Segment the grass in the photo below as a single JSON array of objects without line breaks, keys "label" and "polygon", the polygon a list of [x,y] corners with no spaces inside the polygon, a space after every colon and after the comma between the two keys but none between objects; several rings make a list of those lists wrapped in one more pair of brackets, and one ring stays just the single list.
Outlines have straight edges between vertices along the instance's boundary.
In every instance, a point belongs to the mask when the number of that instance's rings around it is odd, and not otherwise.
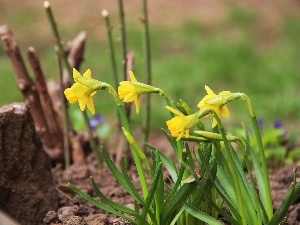
[{"label": "grass", "polygon": [[[299,64],[300,28],[300,18],[293,16],[287,17],[284,22],[277,29],[275,34],[268,40],[271,44],[266,45],[257,27],[257,18],[255,13],[248,10],[234,8],[225,20],[220,24],[213,26],[193,21],[187,21],[184,25],[175,27],[151,27],[151,36],[153,56],[153,85],[163,88],[173,100],[178,101],[180,97],[194,108],[205,93],[204,85],[207,85],[216,92],[227,90],[234,92],[243,92],[249,95],[253,101],[258,117],[270,122],[276,119],[281,119],[284,123],[293,124],[296,119],[300,117],[299,90],[298,84],[300,72]],[[92,36],[87,42],[85,60],[81,71],[91,67],[94,78],[113,84],[111,68],[104,33],[102,38]],[[0,48],[0,88],[2,93],[0,97],[0,105],[22,100],[22,97],[16,87],[11,66],[2,48]],[[127,29],[129,50],[133,50],[135,55],[135,73],[138,80],[143,82],[143,57],[140,25],[134,24]],[[42,66],[47,73],[47,77],[57,78],[57,71],[55,63],[55,56],[51,44],[47,42],[46,46],[38,43]],[[164,102],[158,95],[152,98],[154,105],[152,119],[154,128],[159,128],[168,116],[167,110],[163,110]],[[98,113],[110,118],[113,102],[106,93],[101,92],[96,95],[95,101]],[[239,123],[243,120],[246,109],[232,104],[230,106],[232,117],[228,122],[234,124]],[[143,108],[141,112],[133,121],[140,121],[143,116]],[[116,49],[120,50],[120,43],[116,42]],[[18,40],[20,44],[24,40]],[[118,73],[121,74],[121,66]],[[117,40],[117,30],[115,32]]]}]

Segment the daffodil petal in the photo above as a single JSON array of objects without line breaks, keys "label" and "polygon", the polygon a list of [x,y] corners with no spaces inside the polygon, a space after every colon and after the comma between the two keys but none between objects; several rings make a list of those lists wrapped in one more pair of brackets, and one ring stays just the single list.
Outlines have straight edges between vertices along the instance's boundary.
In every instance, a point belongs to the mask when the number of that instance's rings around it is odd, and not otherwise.
[{"label": "daffodil petal", "polygon": [[134,88],[132,84],[129,83],[131,82],[125,81],[121,82],[120,81],[120,86],[118,88],[118,94],[121,99],[125,99],[127,95],[131,93],[136,94],[135,88]]},{"label": "daffodil petal", "polygon": [[91,70],[90,69],[86,70],[86,71],[83,75],[84,78],[91,78]]},{"label": "daffodil petal", "polygon": [[215,95],[213,91],[207,86],[205,84],[205,89],[208,95]]},{"label": "daffodil petal", "polygon": [[176,115],[180,116],[184,116],[184,114],[177,110],[169,106],[166,106],[167,109]]},{"label": "daffodil petal", "polygon": [[133,72],[131,71],[129,71],[130,79],[131,82],[137,82],[137,79],[135,77]]},{"label": "daffodil petal", "polygon": [[65,89],[64,93],[68,101],[72,104],[78,100],[78,96],[74,95],[74,94],[71,88],[66,88],[68,89]]},{"label": "daffodil petal", "polygon": [[186,138],[190,137],[189,136],[189,129],[187,129],[185,133]]},{"label": "daffodil petal", "polygon": [[227,106],[225,105],[224,104],[221,108],[221,111],[222,117],[227,118],[231,117],[230,116],[229,110]]},{"label": "daffodil petal", "polygon": [[84,111],[87,103],[87,98],[88,97],[84,96],[79,99],[78,100],[79,106],[81,111]]},{"label": "daffodil petal", "polygon": [[213,117],[212,122],[212,128],[214,128],[217,124],[217,120]]},{"label": "daffodil petal", "polygon": [[178,141],[182,138],[183,134],[182,131],[177,138],[176,141]]},{"label": "daffodil petal", "polygon": [[71,88],[74,94],[75,95],[79,97],[80,98],[86,94],[86,93],[89,89],[86,87],[78,83],[74,83]]},{"label": "daffodil petal", "polygon": [[140,106],[139,97],[137,96],[135,100],[136,113],[139,114]]},{"label": "daffodil petal", "polygon": [[87,107],[93,115],[95,114],[95,110],[93,100],[91,96],[87,97],[87,103],[86,101]]},{"label": "daffodil petal", "polygon": [[74,67],[73,70],[73,78],[75,82],[75,78],[80,77],[81,77],[81,73],[80,75],[79,71],[77,71]]},{"label": "daffodil petal", "polygon": [[131,93],[127,94],[123,100],[124,102],[129,103],[127,102],[132,102],[136,100],[137,96],[135,93]]}]

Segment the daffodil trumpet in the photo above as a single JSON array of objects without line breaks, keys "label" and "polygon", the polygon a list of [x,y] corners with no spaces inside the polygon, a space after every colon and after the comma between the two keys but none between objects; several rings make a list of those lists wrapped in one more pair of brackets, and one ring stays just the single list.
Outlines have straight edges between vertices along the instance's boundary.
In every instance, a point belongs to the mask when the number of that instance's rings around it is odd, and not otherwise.
[{"label": "daffodil trumpet", "polygon": [[195,126],[198,122],[198,118],[207,115],[209,112],[209,110],[200,110],[195,113],[189,115],[185,115],[181,112],[169,106],[166,106],[167,109],[175,115],[172,119],[168,120],[166,123],[170,132],[172,136],[177,138],[176,139],[177,141],[181,139],[184,135],[188,139],[191,128]]},{"label": "daffodil trumpet", "polygon": [[[219,117],[229,118],[230,114],[225,100],[229,98],[232,94],[230,91],[224,91],[220,92],[217,96],[208,86],[205,86],[205,91],[206,89],[207,95],[198,103],[197,107],[201,110],[202,109],[210,109],[214,111]],[[212,124],[213,129],[217,124],[217,120],[214,118],[213,117]],[[213,104],[207,103],[207,101],[212,102],[213,102]]]},{"label": "daffodil trumpet", "polygon": [[140,110],[140,102],[139,98],[141,94],[150,93],[159,93],[160,89],[149,85],[138,82],[134,75],[134,74],[131,70],[129,73],[130,77],[130,81],[124,81],[120,82],[120,84],[118,88],[118,94],[120,98],[121,99],[126,103],[135,102],[136,109],[136,113],[138,114]]},{"label": "daffodil trumpet", "polygon": [[102,82],[95,80],[91,78],[91,71],[89,68],[81,77],[81,75],[74,67],[73,72],[73,78],[75,82],[70,88],[65,89],[64,93],[68,101],[72,104],[78,101],[79,105],[81,111],[85,111],[86,106],[90,111],[94,116],[95,112],[94,103],[92,98],[93,96],[96,92],[97,88]]}]

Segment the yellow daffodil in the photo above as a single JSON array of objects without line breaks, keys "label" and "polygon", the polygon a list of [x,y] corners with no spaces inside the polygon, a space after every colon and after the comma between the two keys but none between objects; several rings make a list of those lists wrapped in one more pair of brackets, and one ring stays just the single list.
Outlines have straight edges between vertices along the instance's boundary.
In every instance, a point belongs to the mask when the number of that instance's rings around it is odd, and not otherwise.
[{"label": "yellow daffodil", "polygon": [[75,83],[69,88],[65,89],[64,93],[68,101],[72,104],[78,101],[79,105],[81,111],[84,111],[86,106],[94,116],[95,110],[93,101],[92,97],[96,92],[95,90],[80,83],[76,80],[77,78],[81,79],[82,78],[91,79],[91,71],[89,68],[81,77],[81,75],[74,67],[73,72],[73,76]]},{"label": "yellow daffodil", "polygon": [[195,113],[187,116],[182,113],[179,111],[171,107],[167,106],[166,107],[167,109],[176,115],[176,116],[166,122],[167,125],[170,132],[173,137],[177,137],[176,141],[181,139],[184,134],[187,139],[189,136],[189,131],[193,126],[197,124],[198,120],[198,113]]},{"label": "yellow daffodil", "polygon": [[[230,114],[229,113],[228,107],[226,105],[227,102],[231,100],[231,98],[230,98],[232,94],[230,91],[225,91],[221,92],[217,95],[207,86],[205,86],[205,91],[206,89],[207,94],[199,103],[197,106],[201,109],[205,109],[205,108],[209,109],[214,110],[216,114],[220,117],[229,118]],[[215,127],[217,124],[217,122],[215,118],[213,118],[212,125],[212,127]]]},{"label": "yellow daffodil", "polygon": [[155,93],[159,92],[159,89],[156,88],[149,85],[148,85],[138,82],[134,75],[132,71],[129,72],[130,77],[130,81],[124,81],[120,82],[120,86],[118,88],[118,94],[121,100],[122,98],[125,103],[133,102],[134,100],[136,108],[136,113],[139,114],[140,104],[139,100],[140,94],[147,93]]}]

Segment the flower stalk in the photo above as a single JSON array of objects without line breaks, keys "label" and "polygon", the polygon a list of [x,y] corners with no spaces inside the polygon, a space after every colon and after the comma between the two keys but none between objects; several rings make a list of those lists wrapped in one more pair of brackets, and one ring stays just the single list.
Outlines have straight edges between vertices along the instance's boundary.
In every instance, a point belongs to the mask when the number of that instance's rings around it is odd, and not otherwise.
[{"label": "flower stalk", "polygon": [[245,94],[243,94],[243,98],[246,102],[246,104],[248,108],[249,113],[251,117],[252,124],[257,142],[257,146],[259,151],[259,155],[260,161],[262,167],[263,175],[264,180],[263,183],[259,184],[266,191],[264,193],[260,193],[260,196],[263,201],[262,201],[267,211],[268,218],[271,219],[273,215],[273,206],[271,192],[270,182],[268,172],[267,163],[265,155],[261,137],[257,120],[250,98]]},{"label": "flower stalk", "polygon": [[[44,1],[44,7],[49,21],[54,35],[56,39],[56,46],[58,47],[59,53],[60,56],[64,63],[68,73],[70,77],[72,73],[72,70],[67,58],[64,48],[62,45],[59,33],[56,24],[51,8],[50,2],[48,1]],[[89,137],[89,143],[92,150],[95,155],[97,162],[99,168],[102,168],[102,163],[101,159],[95,139],[93,137],[92,130],[90,126],[89,125],[89,120],[87,115],[85,111],[82,111],[83,118],[88,131]]]},{"label": "flower stalk", "polygon": [[124,18],[125,16],[123,2],[123,0],[118,0],[119,14],[120,30],[121,34],[122,52],[122,57],[123,75],[123,79],[126,80],[127,76],[127,71],[126,60],[127,50],[126,35],[125,18]]},{"label": "flower stalk", "polygon": [[[142,20],[144,27],[144,42],[145,62],[145,72],[147,79],[147,84],[152,85],[152,80],[151,59],[151,52],[150,37],[149,24],[148,13],[147,0],[142,0],[143,17]],[[150,131],[151,117],[151,95],[147,93],[146,98],[146,113],[145,124],[144,143],[148,142],[149,135]]]}]

